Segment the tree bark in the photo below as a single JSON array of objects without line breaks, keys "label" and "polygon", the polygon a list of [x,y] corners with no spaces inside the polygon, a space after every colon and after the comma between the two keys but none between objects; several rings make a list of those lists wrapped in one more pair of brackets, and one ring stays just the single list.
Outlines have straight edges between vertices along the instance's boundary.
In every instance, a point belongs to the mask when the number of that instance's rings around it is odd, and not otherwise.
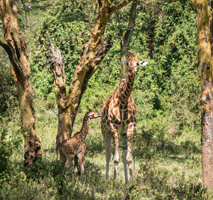
[{"label": "tree bark", "polygon": [[[118,10],[125,6],[133,0],[123,0],[113,6],[112,1],[105,0],[103,1],[99,1],[99,15],[90,31],[89,37],[88,41],[84,45],[81,54],[81,58],[76,68],[73,79],[70,85],[68,94],[66,94],[66,86],[64,70],[64,62],[62,57],[60,58],[61,54],[59,50],[55,51],[50,39],[50,58],[54,75],[57,101],[58,105],[58,116],[59,118],[58,131],[56,139],[56,149],[57,151],[58,144],[71,137],[73,127],[75,119],[81,99],[83,95],[86,90],[89,80],[94,73],[109,50],[112,46],[110,41],[103,43],[105,29],[107,22],[112,14]],[[65,159],[60,151],[61,160]]]},{"label": "tree bark", "polygon": [[17,8],[13,0],[1,0],[0,3],[4,27],[5,37],[7,44],[0,41],[0,45],[4,48],[8,55],[11,63],[11,76],[13,80],[17,86],[19,95],[20,110],[23,127],[23,134],[25,141],[24,148],[25,146],[25,152],[24,159],[25,157],[24,166],[29,166],[38,160],[40,160],[42,156],[41,143],[39,139],[36,134],[35,125],[35,114],[33,106],[32,91],[31,87],[28,81],[30,74],[30,67],[28,57],[28,52],[23,35],[19,27],[17,13]]},{"label": "tree bark", "polygon": [[196,2],[192,1],[192,2],[195,7],[197,11],[197,15],[198,45],[198,53],[199,69],[201,81],[201,89],[202,93],[201,100],[201,135],[202,157],[202,164],[203,180],[203,184],[209,189],[213,189],[213,64],[213,59],[211,51],[211,42],[210,27],[210,23],[208,9],[208,4],[207,0],[196,0]]}]

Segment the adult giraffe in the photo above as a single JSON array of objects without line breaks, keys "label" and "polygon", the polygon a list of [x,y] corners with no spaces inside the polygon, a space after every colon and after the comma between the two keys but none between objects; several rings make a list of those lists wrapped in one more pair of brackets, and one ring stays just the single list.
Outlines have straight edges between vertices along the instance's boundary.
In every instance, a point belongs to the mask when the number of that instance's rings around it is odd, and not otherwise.
[{"label": "adult giraffe", "polygon": [[136,106],[134,100],[131,95],[133,88],[135,76],[135,73],[138,72],[139,66],[145,66],[149,61],[144,61],[138,62],[138,51],[135,56],[131,56],[129,53],[129,59],[127,63],[127,67],[128,75],[126,79],[122,79],[120,83],[117,87],[112,95],[103,102],[102,113],[101,125],[102,133],[104,138],[106,153],[106,176],[108,179],[109,171],[109,163],[111,155],[111,149],[110,151],[111,143],[111,136],[114,141],[114,179],[118,178],[117,177],[117,169],[119,162],[119,136],[120,134],[122,139],[123,159],[125,178],[125,183],[128,184],[127,162],[129,167],[130,175],[130,180],[133,180],[132,157],[132,145],[134,133],[136,125]]}]

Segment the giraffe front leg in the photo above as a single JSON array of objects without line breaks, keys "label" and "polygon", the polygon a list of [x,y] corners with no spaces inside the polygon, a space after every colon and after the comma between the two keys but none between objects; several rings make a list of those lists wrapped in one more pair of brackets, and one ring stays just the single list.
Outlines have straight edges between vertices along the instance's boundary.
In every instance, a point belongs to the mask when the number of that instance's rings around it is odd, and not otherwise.
[{"label": "giraffe front leg", "polygon": [[133,179],[133,165],[132,150],[133,137],[134,137],[135,126],[136,125],[132,124],[128,126],[127,135],[127,152],[126,159],[128,163],[130,175],[130,181],[134,180]]},{"label": "giraffe front leg", "polygon": [[78,156],[80,165],[81,173],[81,175],[84,175],[84,171],[85,173],[84,168],[84,162],[83,164],[84,158],[84,153],[80,153]]},{"label": "giraffe front leg", "polygon": [[111,125],[111,131],[113,135],[114,145],[114,158],[113,156],[114,164],[114,179],[118,178],[117,177],[117,172],[119,161],[119,139],[118,132],[115,126],[113,125]]}]

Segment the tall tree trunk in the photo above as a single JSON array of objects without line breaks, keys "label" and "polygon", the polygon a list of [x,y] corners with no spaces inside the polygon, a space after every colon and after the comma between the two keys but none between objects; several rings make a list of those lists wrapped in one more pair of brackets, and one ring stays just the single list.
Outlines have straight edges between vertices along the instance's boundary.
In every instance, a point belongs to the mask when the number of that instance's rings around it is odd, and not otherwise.
[{"label": "tall tree trunk", "polygon": [[[125,6],[133,0],[122,0],[118,3],[114,5],[111,1],[105,0],[103,1],[99,1],[99,15],[91,29],[89,36],[89,40],[84,45],[81,54],[81,58],[76,68],[73,79],[70,85],[68,94],[66,94],[66,86],[64,68],[64,63],[63,58],[59,50],[55,51],[50,39],[50,59],[52,64],[54,76],[54,83],[56,90],[56,94],[58,106],[58,115],[59,119],[58,132],[56,139],[56,150],[59,143],[66,139],[71,138],[72,130],[80,102],[83,95],[86,90],[88,82],[91,77],[92,76],[111,47],[110,41],[103,43],[105,29],[107,22],[112,14],[118,10]],[[64,157],[60,152],[62,161]]]},{"label": "tall tree trunk", "polygon": [[120,71],[120,77],[121,79],[125,79],[126,78],[128,74],[127,73],[127,68],[125,60],[127,60],[126,58],[129,48],[130,43],[131,41],[131,37],[134,29],[136,16],[137,10],[137,8],[138,0],[134,0],[136,1],[133,1],[129,12],[129,22],[127,28],[127,29],[124,35],[123,36],[123,32],[120,26],[119,12],[115,12],[115,17],[117,26],[119,30],[119,37],[121,40],[120,44],[121,52],[120,59],[121,57],[121,64],[119,69]]},{"label": "tall tree trunk", "polygon": [[17,13],[17,8],[13,0],[1,0],[0,3],[4,27],[5,37],[7,44],[0,41],[0,45],[4,48],[8,55],[11,63],[11,76],[17,86],[18,90],[20,107],[21,118],[23,125],[23,134],[25,139],[25,143],[24,145],[25,149],[25,153],[24,158],[25,158],[24,165],[27,166],[31,165],[42,157],[41,144],[39,139],[36,134],[35,125],[35,115],[33,106],[32,91],[31,87],[28,81],[30,74],[30,67],[28,57],[28,52],[23,35],[19,27]]},{"label": "tall tree trunk", "polygon": [[210,23],[208,9],[208,4],[207,0],[197,0],[192,2],[195,7],[197,11],[197,19],[198,41],[198,55],[199,67],[201,82],[201,89],[202,93],[201,102],[201,134],[202,156],[202,162],[203,180],[203,184],[209,189],[213,189],[213,59],[211,51],[211,46]]}]

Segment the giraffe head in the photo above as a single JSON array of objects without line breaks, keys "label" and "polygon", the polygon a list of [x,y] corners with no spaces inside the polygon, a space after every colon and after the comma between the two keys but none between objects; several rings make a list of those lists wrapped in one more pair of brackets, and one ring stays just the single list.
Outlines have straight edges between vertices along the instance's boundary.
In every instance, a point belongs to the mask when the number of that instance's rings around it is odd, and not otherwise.
[{"label": "giraffe head", "polygon": [[146,66],[148,63],[148,61],[139,61],[138,58],[138,51],[135,56],[132,56],[129,52],[129,59],[127,63],[127,71],[133,73],[137,73],[139,69],[139,66]]},{"label": "giraffe head", "polygon": [[97,113],[93,111],[90,111],[85,114],[91,119],[95,118],[102,117],[102,115]]}]

